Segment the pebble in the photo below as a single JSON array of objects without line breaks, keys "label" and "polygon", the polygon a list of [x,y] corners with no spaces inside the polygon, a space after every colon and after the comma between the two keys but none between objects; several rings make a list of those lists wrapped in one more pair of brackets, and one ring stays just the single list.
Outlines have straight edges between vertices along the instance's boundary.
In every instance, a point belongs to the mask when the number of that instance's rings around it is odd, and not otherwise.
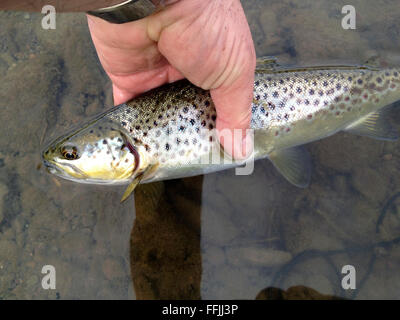
[{"label": "pebble", "polygon": [[250,264],[256,267],[275,267],[280,266],[289,262],[292,258],[291,253],[284,251],[274,249],[253,247],[241,247],[239,248],[230,248],[226,250],[226,255],[229,262],[234,265],[246,265]]},{"label": "pebble", "polygon": [[392,154],[385,154],[383,157],[383,158],[385,161],[389,161],[392,160],[393,156]]}]

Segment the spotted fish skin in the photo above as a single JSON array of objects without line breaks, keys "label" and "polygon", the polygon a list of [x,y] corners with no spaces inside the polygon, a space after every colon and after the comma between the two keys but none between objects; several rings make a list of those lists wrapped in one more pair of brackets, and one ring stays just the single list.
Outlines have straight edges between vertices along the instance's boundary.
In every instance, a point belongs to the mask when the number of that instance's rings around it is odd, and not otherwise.
[{"label": "spotted fish skin", "polygon": [[[400,70],[396,68],[376,69],[365,67],[330,67],[328,68],[308,68],[291,70],[265,71],[258,70],[255,75],[251,125],[255,135],[254,154],[255,159],[272,156],[278,152],[329,136],[341,130],[348,130],[369,115],[400,99]],[[88,149],[84,144],[86,132],[96,131],[99,141],[92,139],[98,148],[109,146],[100,142],[110,137],[111,131],[121,131],[130,138],[133,146],[139,153],[139,164],[132,159],[123,159],[132,171],[133,166],[143,171],[148,167],[153,167],[151,174],[143,175],[141,183],[197,175],[221,170],[238,164],[202,162],[198,159],[210,159],[210,155],[219,150],[219,145],[215,132],[217,114],[209,92],[182,80],[150,91],[101,115],[76,134],[72,134],[66,139],[70,144],[79,138],[78,149]],[[122,163],[116,154],[107,155],[108,148],[104,151],[105,157],[112,157],[116,164],[101,167],[103,171]],[[61,148],[64,141],[50,147],[51,153],[44,156],[46,161],[51,162],[55,150]],[[78,182],[93,181],[74,177],[68,177]],[[62,176],[63,166],[57,165],[58,174]],[[112,183],[112,173],[106,176]],[[119,172],[119,176],[123,176],[127,183],[126,175]],[[90,172],[85,175],[90,177]]]},{"label": "spotted fish skin", "polygon": [[[330,68],[326,70],[299,70],[272,73],[258,72],[255,77],[252,111],[251,128],[255,130],[256,141],[254,148],[256,159],[268,156],[273,151],[303,144],[326,137],[344,129],[355,121],[395,101],[400,99],[400,71],[394,68],[378,70],[363,68],[334,69]],[[200,157],[206,156],[219,145],[212,131],[215,127],[216,111],[209,92],[196,87],[184,80],[154,90],[123,105],[107,116],[124,127],[131,136],[147,146],[148,156],[159,164],[158,172],[147,181],[168,179],[220,170],[227,166],[221,165],[197,166]]]}]

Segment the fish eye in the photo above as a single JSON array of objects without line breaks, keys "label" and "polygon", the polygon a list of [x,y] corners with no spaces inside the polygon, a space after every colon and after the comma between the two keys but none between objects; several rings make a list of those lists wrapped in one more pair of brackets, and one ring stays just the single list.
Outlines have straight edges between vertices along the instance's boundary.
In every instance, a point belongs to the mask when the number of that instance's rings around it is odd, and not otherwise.
[{"label": "fish eye", "polygon": [[74,160],[79,158],[78,151],[77,153],[77,148],[74,146],[63,146],[61,149],[61,154],[65,159],[70,160]]}]

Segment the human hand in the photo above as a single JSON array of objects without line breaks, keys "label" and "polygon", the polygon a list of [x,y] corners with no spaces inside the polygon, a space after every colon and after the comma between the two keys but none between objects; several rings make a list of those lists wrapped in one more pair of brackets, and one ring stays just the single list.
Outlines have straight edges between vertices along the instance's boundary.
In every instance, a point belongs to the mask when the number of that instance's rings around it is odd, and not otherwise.
[{"label": "human hand", "polygon": [[167,83],[186,78],[194,84],[204,89],[209,89],[217,112],[217,129],[219,133],[224,129],[243,129],[241,139],[229,139],[225,134],[220,140],[225,150],[236,158],[245,158],[251,153],[252,143],[245,133],[251,118],[251,104],[253,96],[254,68],[256,59],[254,47],[248,24],[239,0],[177,0],[157,13],[137,21],[121,24],[111,24],[99,18],[88,16],[89,29],[101,63],[113,84],[114,104],[120,104],[143,92]]}]

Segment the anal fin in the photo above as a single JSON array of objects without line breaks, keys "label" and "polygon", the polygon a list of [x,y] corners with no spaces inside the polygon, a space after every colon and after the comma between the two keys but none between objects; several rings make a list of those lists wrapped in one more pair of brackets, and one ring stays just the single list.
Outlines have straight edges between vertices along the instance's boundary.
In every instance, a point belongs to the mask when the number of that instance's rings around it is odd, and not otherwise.
[{"label": "anal fin", "polygon": [[293,147],[277,151],[273,151],[270,155],[269,153],[269,158],[279,172],[291,183],[296,186],[304,188],[308,186],[310,182],[311,176],[311,161],[308,152],[302,147]]},{"label": "anal fin", "polygon": [[358,135],[369,137],[378,140],[394,140],[398,139],[398,132],[394,129],[390,123],[389,115],[390,109],[389,107],[385,107],[377,111],[369,114],[353,123],[344,130]]}]

